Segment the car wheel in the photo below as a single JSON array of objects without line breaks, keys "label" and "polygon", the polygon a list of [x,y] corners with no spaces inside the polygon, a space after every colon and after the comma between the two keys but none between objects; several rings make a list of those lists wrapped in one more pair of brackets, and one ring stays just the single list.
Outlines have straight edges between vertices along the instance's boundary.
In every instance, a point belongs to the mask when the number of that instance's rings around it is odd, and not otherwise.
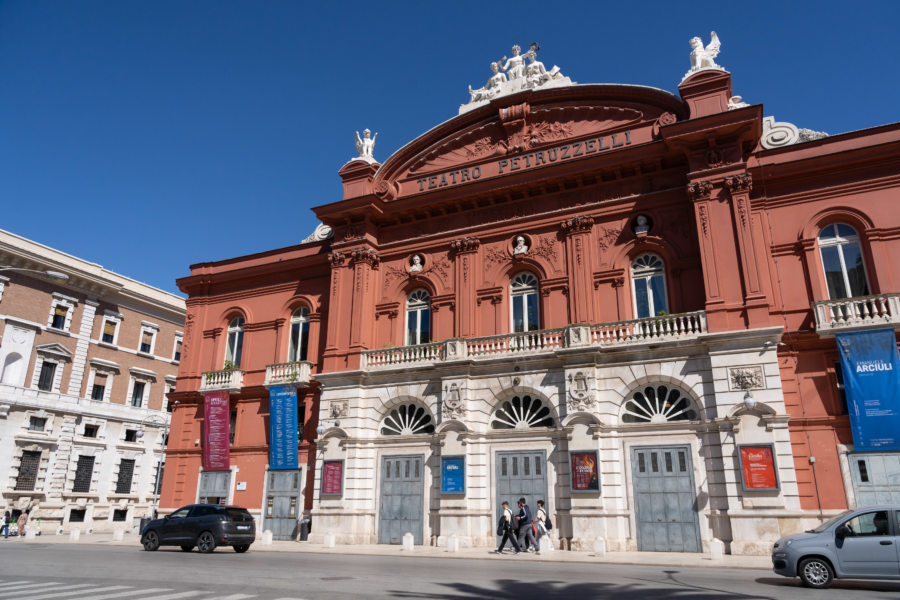
[{"label": "car wheel", "polygon": [[159,547],[160,543],[159,538],[157,532],[151,530],[146,532],[142,538],[141,542],[143,547],[146,551],[156,551]]},{"label": "car wheel", "polygon": [[833,581],[834,575],[831,565],[826,560],[816,557],[801,560],[799,567],[799,575],[804,585],[811,588],[822,589],[830,587]]},{"label": "car wheel", "polygon": [[193,548],[193,545],[181,545],[181,550],[185,552],[191,552]]},{"label": "car wheel", "polygon": [[250,545],[251,544],[239,544],[233,546],[235,552],[239,553],[243,553],[247,551],[249,549]]},{"label": "car wheel", "polygon": [[198,550],[202,553],[209,553],[213,552],[216,546],[216,542],[214,536],[209,532],[207,531],[200,534],[197,541]]}]

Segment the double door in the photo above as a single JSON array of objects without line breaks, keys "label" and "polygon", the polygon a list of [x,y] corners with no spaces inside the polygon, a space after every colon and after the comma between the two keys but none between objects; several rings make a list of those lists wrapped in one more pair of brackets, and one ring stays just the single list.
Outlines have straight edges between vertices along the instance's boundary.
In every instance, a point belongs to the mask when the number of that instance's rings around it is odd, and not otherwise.
[{"label": "double door", "polygon": [[424,493],[424,462],[422,454],[415,456],[382,456],[381,475],[381,487],[378,532],[378,544],[401,544],[405,533],[412,533],[415,545],[423,545]]},{"label": "double door", "polygon": [[529,451],[497,452],[495,458],[496,480],[496,515],[497,521],[503,515],[502,502],[507,501],[514,516],[518,513],[517,500],[524,498],[534,518],[537,508],[537,500],[544,500],[545,504],[549,509],[547,494],[547,484],[546,451],[542,450]]},{"label": "double door", "polygon": [[299,519],[302,513],[302,497],[301,493],[302,477],[302,469],[292,469],[290,470],[270,470],[268,474],[266,496],[264,529],[272,531],[274,540],[296,540],[299,534]]}]

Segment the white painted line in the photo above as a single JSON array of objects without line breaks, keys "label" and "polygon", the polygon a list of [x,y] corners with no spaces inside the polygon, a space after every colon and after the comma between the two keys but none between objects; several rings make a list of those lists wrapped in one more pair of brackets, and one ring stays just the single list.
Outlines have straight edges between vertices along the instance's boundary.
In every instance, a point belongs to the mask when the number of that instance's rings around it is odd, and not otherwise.
[{"label": "white painted line", "polygon": [[182,592],[170,594],[162,596],[153,595],[152,600],[176,600],[182,598],[188,598],[197,596],[203,594],[208,594],[214,592],[204,591],[188,591],[186,592]]},{"label": "white painted line", "polygon": [[244,600],[252,598],[257,598],[257,595],[252,595],[242,594],[234,594],[226,596],[217,596],[214,600]]},{"label": "white painted line", "polygon": [[110,591],[116,589],[129,589],[130,586],[119,586],[99,588],[95,585],[89,584],[80,584],[78,585],[66,585],[62,591],[54,591],[51,593],[44,593],[49,591],[49,588],[44,590],[28,592],[25,595],[17,596],[17,600],[42,600],[54,598],[64,598],[102,591]]},{"label": "white painted line", "polygon": [[[115,598],[119,598],[124,596],[128,596],[133,599],[136,598],[157,592],[166,592],[171,591],[171,588],[163,588],[155,589],[151,588],[138,590],[132,587],[128,587],[126,591],[116,592],[109,594],[105,594],[98,596],[91,595],[87,596],[81,595],[73,596],[73,598],[81,598],[87,600],[109,600]],[[123,586],[116,586],[121,589]]]},{"label": "white painted line", "polygon": [[[12,596],[13,597],[17,597],[23,590],[45,588],[51,586],[61,585],[59,582],[50,582],[48,583],[29,583],[12,586],[4,586],[2,593],[0,593],[0,598]],[[8,591],[14,588],[15,588],[15,591]]]}]

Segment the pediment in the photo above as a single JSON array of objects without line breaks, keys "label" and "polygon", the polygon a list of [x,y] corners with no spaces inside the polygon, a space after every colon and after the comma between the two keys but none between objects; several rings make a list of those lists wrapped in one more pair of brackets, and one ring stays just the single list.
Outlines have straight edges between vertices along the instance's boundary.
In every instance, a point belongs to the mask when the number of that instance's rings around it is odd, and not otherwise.
[{"label": "pediment", "polygon": [[73,356],[73,353],[59,343],[48,343],[36,347],[35,351],[42,354],[47,354],[69,359]]}]

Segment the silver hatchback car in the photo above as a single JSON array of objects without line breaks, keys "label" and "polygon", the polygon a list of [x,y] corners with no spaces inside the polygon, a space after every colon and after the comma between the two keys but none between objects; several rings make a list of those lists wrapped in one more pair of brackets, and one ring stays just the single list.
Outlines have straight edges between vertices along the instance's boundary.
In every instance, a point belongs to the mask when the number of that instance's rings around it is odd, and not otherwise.
[{"label": "silver hatchback car", "polygon": [[828,588],[835,578],[864,579],[900,579],[900,506],[872,506],[844,512],[812,530],[783,537],[774,544],[772,555],[774,573],[790,577],[799,576],[805,585],[814,588]]}]

